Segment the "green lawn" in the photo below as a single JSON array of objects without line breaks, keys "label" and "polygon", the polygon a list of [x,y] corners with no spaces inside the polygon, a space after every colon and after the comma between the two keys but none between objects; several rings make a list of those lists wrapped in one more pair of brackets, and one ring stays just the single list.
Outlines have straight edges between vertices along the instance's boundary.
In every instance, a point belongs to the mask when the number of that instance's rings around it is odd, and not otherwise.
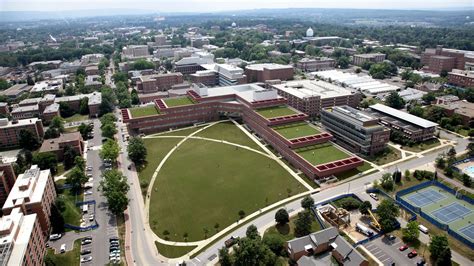
[{"label": "green lawn", "polygon": [[83,200],[83,196],[82,191],[79,195],[74,195],[69,189],[65,189],[63,190],[59,189],[58,192],[58,198],[62,199],[64,203],[64,207],[61,211],[61,213],[64,219],[64,222],[68,224],[79,226],[81,222],[80,221],[82,218],[82,212],[80,208],[76,206],[75,202]]},{"label": "green lawn", "polygon": [[154,105],[151,105],[147,106],[131,108],[129,110],[131,114],[132,118],[136,118],[141,117],[154,115],[159,114],[159,113]]},{"label": "green lawn", "polygon": [[204,126],[200,126],[196,127],[188,128],[180,130],[180,129],[167,132],[166,132],[155,134],[157,136],[186,136],[202,128]]},{"label": "green lawn", "polygon": [[372,169],[372,167],[369,163],[365,162],[364,163],[363,165],[351,170],[340,173],[335,175],[339,180],[343,180],[348,178],[359,174],[370,169]]},{"label": "green lawn", "polygon": [[274,130],[287,139],[292,139],[307,136],[319,134],[320,132],[319,130],[307,123],[291,123],[293,124],[289,124],[281,126],[273,127]]},{"label": "green lawn", "polygon": [[60,254],[54,254],[54,250],[53,249],[49,249],[47,250],[47,254],[45,256],[45,260],[52,262],[52,265],[67,265],[69,266],[80,265],[80,254],[81,244],[79,239],[74,242],[74,246],[73,250]]},{"label": "green lawn", "polygon": [[67,133],[75,132],[78,131],[78,126],[74,126],[76,127],[68,127],[63,130]]},{"label": "green lawn", "polygon": [[383,165],[392,162],[396,161],[402,158],[401,153],[400,151],[392,147],[388,146],[387,145],[387,149],[383,153],[370,158],[368,158],[368,160],[378,165]]},{"label": "green lawn", "polygon": [[143,140],[147,149],[147,163],[138,173],[142,190],[142,194],[145,195],[148,186],[153,174],[160,162],[166,155],[181,139],[177,138],[172,138],[152,139],[144,138]]},{"label": "green lawn", "polygon": [[257,112],[261,115],[266,118],[271,118],[289,115],[296,114],[297,112],[285,106],[276,106],[278,107],[273,107],[258,109]]},{"label": "green lawn", "polygon": [[73,116],[65,118],[64,119],[66,123],[73,122],[77,122],[87,120],[89,119],[89,116],[88,115],[74,114]]},{"label": "green lawn", "polygon": [[190,99],[187,97],[180,97],[176,98],[167,98],[162,100],[166,103],[166,104],[168,107],[172,107],[188,105],[194,104],[194,102]]},{"label": "green lawn", "polygon": [[[294,223],[297,219],[298,215],[294,215],[296,216],[290,217],[289,223],[284,225],[275,225],[267,229],[262,237],[266,237],[270,235],[277,235],[281,237],[285,242],[293,239],[297,237],[294,234],[294,230],[295,226]],[[312,219],[311,232],[316,232],[321,230],[321,228],[320,224],[316,221],[312,215],[310,216],[314,219]]]},{"label": "green lawn", "polygon": [[296,149],[295,151],[306,160],[315,166],[321,164],[343,159],[349,157],[349,155],[329,143],[314,145],[302,148]]},{"label": "green lawn", "polygon": [[263,151],[258,144],[251,139],[235,125],[231,122],[222,122],[209,127],[195,135],[196,136],[210,138],[219,140],[223,140],[234,143],[247,146],[257,150]]},{"label": "green lawn", "polygon": [[155,241],[156,248],[157,248],[159,253],[163,256],[169,258],[177,258],[182,256],[193,250],[197,246],[176,246],[166,245]]},{"label": "green lawn", "polygon": [[433,148],[440,145],[441,144],[438,139],[433,139],[431,140],[425,141],[414,145],[410,147],[411,146],[402,146],[401,148],[408,151],[415,152],[420,152],[429,149]]},{"label": "green lawn", "polygon": [[171,234],[167,235],[171,241],[184,241],[184,233],[188,234],[187,241],[204,240],[204,229],[209,230],[208,238],[215,233],[214,227],[217,222],[221,230],[239,219],[238,211],[243,210],[247,215],[275,202],[304,191],[306,189],[273,160],[254,152],[228,145],[201,140],[187,140],[168,160],[161,170],[153,187],[150,206],[150,225],[157,235],[163,238],[165,229]]}]

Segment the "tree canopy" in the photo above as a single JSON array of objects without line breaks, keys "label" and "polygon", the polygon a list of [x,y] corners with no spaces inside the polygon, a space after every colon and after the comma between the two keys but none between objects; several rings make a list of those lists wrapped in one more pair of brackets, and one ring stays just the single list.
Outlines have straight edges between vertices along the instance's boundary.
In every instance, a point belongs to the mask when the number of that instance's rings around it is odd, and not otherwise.
[{"label": "tree canopy", "polygon": [[106,171],[103,175],[103,178],[100,183],[100,188],[103,194],[106,198],[108,203],[108,207],[112,213],[117,214],[122,214],[125,209],[127,208],[129,199],[128,199],[127,195],[129,187],[124,175],[118,171],[114,169]]}]

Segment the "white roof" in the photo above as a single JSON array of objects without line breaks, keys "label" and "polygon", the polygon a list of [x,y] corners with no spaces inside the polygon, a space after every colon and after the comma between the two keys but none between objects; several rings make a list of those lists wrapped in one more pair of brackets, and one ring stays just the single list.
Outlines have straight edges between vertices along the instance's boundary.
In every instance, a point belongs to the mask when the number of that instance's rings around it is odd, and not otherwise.
[{"label": "white roof", "polygon": [[290,81],[283,84],[272,85],[279,90],[284,91],[299,98],[304,98],[308,97],[317,96],[321,97],[321,99],[352,95],[351,91],[340,86],[335,85],[330,83],[319,80],[299,80],[297,81]]},{"label": "white roof", "polygon": [[271,91],[274,93],[269,93],[269,96],[273,96],[271,98],[275,99],[282,98],[277,95],[276,91],[266,89],[255,84],[243,84],[241,85],[227,86],[223,87],[219,87],[207,88],[207,95],[202,95],[200,96],[207,97],[221,96],[226,95],[235,94],[247,101],[252,102],[260,99],[255,99],[255,92]]},{"label": "white roof", "polygon": [[370,107],[370,108],[379,112],[392,116],[409,123],[425,128],[436,127],[438,124],[419,117],[404,112],[390,107],[382,104],[376,104],[371,106]]},{"label": "white roof", "polygon": [[246,67],[247,69],[263,71],[264,68],[269,69],[284,69],[293,68],[293,66],[289,65],[285,65],[270,63],[265,63],[261,64],[255,64],[247,65]]}]

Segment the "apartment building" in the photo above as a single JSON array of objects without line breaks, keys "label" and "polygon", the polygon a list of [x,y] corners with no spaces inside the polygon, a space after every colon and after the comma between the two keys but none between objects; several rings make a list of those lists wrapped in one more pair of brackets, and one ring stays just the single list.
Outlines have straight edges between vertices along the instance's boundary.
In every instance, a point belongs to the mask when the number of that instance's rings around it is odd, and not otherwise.
[{"label": "apartment building", "polygon": [[84,150],[84,144],[82,136],[79,132],[73,132],[71,133],[63,133],[57,138],[50,139],[44,140],[40,149],[39,153],[51,152],[55,154],[60,162],[63,160],[64,150],[68,145],[77,152],[82,157]]},{"label": "apartment building", "polygon": [[247,79],[243,69],[232,65],[226,64],[205,64],[201,65],[204,69],[216,72],[218,79],[218,86],[229,86],[234,85],[243,84],[247,83]]},{"label": "apartment building", "polygon": [[2,118],[0,121],[0,148],[11,148],[18,147],[19,143],[19,135],[22,130],[29,130],[37,139],[42,139],[44,135],[44,130],[42,120],[37,118],[25,119],[16,120],[10,121],[6,118]]},{"label": "apartment building", "polygon": [[379,124],[378,118],[370,116],[369,114],[348,106],[336,106],[336,107],[324,109],[321,112],[321,121],[323,125],[336,139],[337,143],[351,151],[357,153],[372,156],[382,151],[385,149],[390,138],[390,130]]},{"label": "apartment building", "polygon": [[264,82],[268,80],[273,80],[278,79],[284,81],[293,79],[294,71],[293,66],[289,65],[284,65],[269,63],[265,64],[253,64],[246,66],[245,70],[245,74],[247,77],[247,83],[260,82]]},{"label": "apartment building", "polygon": [[448,73],[448,82],[457,86],[464,87],[474,87],[474,71],[472,71],[453,69],[452,71]]},{"label": "apartment building", "polygon": [[334,59],[326,57],[317,57],[315,58],[303,58],[297,62],[296,67],[297,68],[305,72],[310,72],[326,70],[332,69],[336,66],[336,62]]},{"label": "apartment building", "polygon": [[149,52],[148,47],[147,45],[129,45],[127,46],[122,48],[122,59],[134,59],[145,58],[150,56]]},{"label": "apartment building", "polygon": [[271,87],[277,90],[279,95],[287,99],[289,105],[306,114],[313,118],[319,116],[322,109],[337,106],[347,105],[349,106],[356,107],[359,103],[361,99],[361,95],[348,89],[320,80],[300,80],[296,81],[290,81],[280,84],[271,85]]},{"label": "apartment building", "polygon": [[453,69],[457,69],[464,70],[466,67],[466,65],[474,63],[474,52],[472,51],[461,50],[451,49],[446,49],[439,45],[435,49],[431,48],[427,48],[421,55],[421,63],[424,65],[423,70],[439,74],[444,70],[449,72]]},{"label": "apartment building", "polygon": [[12,118],[16,120],[21,119],[25,119],[30,118],[39,117],[40,115],[39,105],[29,105],[27,106],[19,106],[13,109],[10,114],[11,114]]},{"label": "apartment building", "polygon": [[370,115],[378,118],[381,124],[400,134],[404,137],[414,142],[419,142],[431,139],[435,137],[436,129],[437,124],[422,118],[407,113],[390,107],[382,104],[376,104],[371,106],[370,105],[370,110],[367,111]]},{"label": "apartment building", "polygon": [[2,211],[4,215],[10,214],[15,208],[19,208],[24,215],[35,214],[37,215],[42,232],[46,235],[49,231],[50,227],[50,221],[51,207],[54,203],[56,198],[56,193],[53,179],[49,170],[42,170],[36,165],[32,165],[30,169],[19,175],[6,200],[3,206]]},{"label": "apartment building", "polygon": [[211,70],[204,70],[200,71],[195,72],[197,73],[191,74],[189,75],[191,83],[202,84],[208,86],[214,86],[218,84],[218,77],[216,72]]},{"label": "apartment building", "polygon": [[16,84],[7,89],[3,91],[0,91],[0,95],[5,96],[10,99],[14,100],[26,93],[28,93],[32,88],[32,86],[30,86],[25,83],[23,84]]},{"label": "apartment building", "polygon": [[455,114],[459,115],[461,117],[463,125],[468,126],[472,128],[474,127],[474,103],[472,103],[465,101],[459,101],[459,98],[458,101],[449,101],[439,102],[435,105],[442,108],[443,108],[447,116],[451,117]]},{"label": "apartment building", "polygon": [[16,180],[16,176],[13,168],[11,164],[2,164],[4,163],[0,164],[0,206],[3,206],[10,192],[14,185]]},{"label": "apartment building", "polygon": [[210,53],[202,52],[198,52],[193,54],[189,57],[185,57],[176,62],[175,61],[174,68],[175,72],[179,72],[183,74],[183,75],[187,75],[195,73],[199,71],[206,69],[200,65],[211,64],[215,63],[214,62],[214,55]]},{"label": "apartment building", "polygon": [[179,73],[168,73],[166,74],[157,74],[142,76],[140,78],[137,82],[137,88],[140,93],[151,93],[159,91],[166,91],[172,88],[174,85],[183,83],[184,79],[183,78],[183,74]]},{"label": "apartment building", "polygon": [[46,239],[42,232],[40,224],[38,219],[38,215],[34,213],[25,215],[20,208],[13,208],[9,214],[0,218],[0,264],[10,266],[32,266],[43,265],[43,259],[46,252]]},{"label": "apartment building", "polygon": [[353,59],[352,62],[354,65],[361,66],[363,63],[368,62],[378,63],[384,61],[386,57],[386,55],[381,53],[372,53],[368,54],[357,54],[353,55]]}]

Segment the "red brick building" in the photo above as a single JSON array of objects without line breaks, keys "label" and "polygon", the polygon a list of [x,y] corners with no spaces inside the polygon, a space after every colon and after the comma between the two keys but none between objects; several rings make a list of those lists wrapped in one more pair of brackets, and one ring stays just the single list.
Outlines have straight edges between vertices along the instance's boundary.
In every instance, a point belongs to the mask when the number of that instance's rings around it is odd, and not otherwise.
[{"label": "red brick building", "polygon": [[421,58],[421,62],[424,66],[424,70],[435,73],[440,74],[444,70],[449,72],[453,69],[465,69],[466,62],[474,62],[474,58],[472,56],[468,57],[465,55],[472,52],[470,51],[458,50],[452,49],[445,49],[440,45],[433,49],[426,49],[424,53],[422,53]]},{"label": "red brick building", "polygon": [[72,148],[82,157],[84,150],[84,144],[82,136],[79,132],[73,132],[71,133],[65,133],[61,134],[58,138],[44,140],[40,149],[39,153],[51,152],[56,154],[58,161],[63,161],[64,150],[66,146],[70,146]]},{"label": "red brick building", "polygon": [[44,137],[44,130],[42,120],[37,118],[25,119],[18,120],[14,121],[10,121],[6,118],[2,118],[4,119],[0,119],[0,148],[11,148],[18,147],[19,143],[19,135],[22,130],[28,130],[34,134],[32,135],[40,140]]},{"label": "red brick building", "polygon": [[274,80],[278,79],[284,81],[293,79],[294,72],[294,68],[290,65],[268,64],[254,64],[246,66],[245,70],[245,74],[247,77],[247,83],[260,82],[264,82],[268,80]]},{"label": "red brick building", "polygon": [[462,71],[464,70],[453,69],[452,72],[448,72],[448,79],[449,83],[462,87],[474,87],[474,72],[472,71]]},{"label": "red brick building", "polygon": [[140,93],[151,93],[159,91],[166,91],[172,88],[172,86],[178,84],[183,83],[183,75],[180,73],[169,73],[167,74],[158,74],[143,76],[137,81],[137,88]]},{"label": "red brick building", "polygon": [[11,190],[14,185],[16,180],[16,176],[14,172],[14,170],[11,164],[0,164],[0,206],[3,206]]}]

